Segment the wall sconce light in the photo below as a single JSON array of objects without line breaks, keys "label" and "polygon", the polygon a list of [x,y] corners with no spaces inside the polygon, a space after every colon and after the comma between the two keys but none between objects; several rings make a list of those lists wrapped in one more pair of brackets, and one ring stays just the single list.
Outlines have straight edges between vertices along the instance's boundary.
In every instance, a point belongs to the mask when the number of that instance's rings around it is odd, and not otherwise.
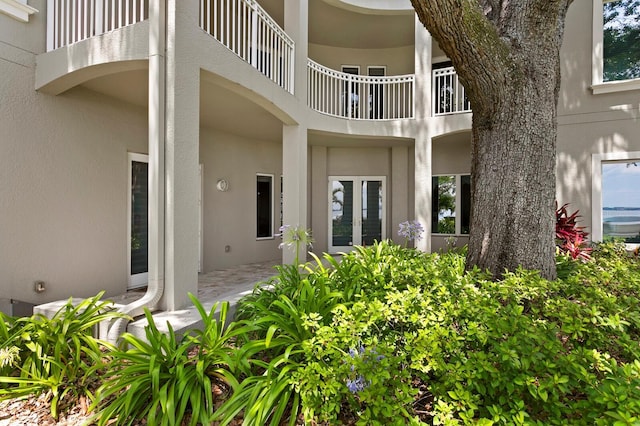
[{"label": "wall sconce light", "polygon": [[225,179],[219,179],[216,184],[216,187],[218,191],[224,192],[228,191],[229,187],[229,184],[227,180]]}]

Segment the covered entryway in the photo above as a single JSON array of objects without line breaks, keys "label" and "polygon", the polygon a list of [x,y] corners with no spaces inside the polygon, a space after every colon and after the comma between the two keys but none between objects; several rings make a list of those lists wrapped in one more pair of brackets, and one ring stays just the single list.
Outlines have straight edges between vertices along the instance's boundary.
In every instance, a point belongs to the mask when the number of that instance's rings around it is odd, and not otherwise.
[{"label": "covered entryway", "polygon": [[330,253],[345,252],[350,251],[354,245],[369,245],[386,238],[386,178],[382,176],[330,176],[329,181],[329,212],[328,245]]}]

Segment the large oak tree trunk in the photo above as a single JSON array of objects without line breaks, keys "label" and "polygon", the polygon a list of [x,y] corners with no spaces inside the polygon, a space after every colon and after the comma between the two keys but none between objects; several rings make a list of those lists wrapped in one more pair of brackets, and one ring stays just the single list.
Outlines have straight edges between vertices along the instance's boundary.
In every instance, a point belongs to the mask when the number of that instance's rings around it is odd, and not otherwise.
[{"label": "large oak tree trunk", "polygon": [[489,270],[496,277],[519,266],[540,270],[543,277],[555,278],[555,260],[554,217],[557,120],[557,103],[560,81],[559,52],[563,35],[566,12],[572,0],[411,0],[418,16],[451,60],[468,94],[473,113],[472,136],[472,209],[467,268],[478,267]]}]

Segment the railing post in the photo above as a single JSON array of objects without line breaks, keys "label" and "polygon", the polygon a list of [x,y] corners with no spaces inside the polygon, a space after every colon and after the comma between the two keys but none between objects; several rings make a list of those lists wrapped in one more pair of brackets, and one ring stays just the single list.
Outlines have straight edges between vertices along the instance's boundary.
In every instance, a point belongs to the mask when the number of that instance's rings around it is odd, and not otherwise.
[{"label": "railing post", "polygon": [[292,94],[294,93],[295,81],[295,45],[287,49],[288,53],[288,57],[289,71],[288,69],[289,80],[287,90]]},{"label": "railing post", "polygon": [[258,17],[257,8],[255,0],[250,0],[250,15],[251,25],[250,29],[251,33],[251,57],[250,62],[253,67],[258,68]]},{"label": "railing post", "polygon": [[95,20],[95,35],[100,35],[104,33],[104,0],[95,0],[94,20]]},{"label": "railing post", "polygon": [[47,0],[47,42],[46,40],[47,45],[46,47],[47,51],[51,51],[55,49],[54,41],[55,31],[55,0]]}]

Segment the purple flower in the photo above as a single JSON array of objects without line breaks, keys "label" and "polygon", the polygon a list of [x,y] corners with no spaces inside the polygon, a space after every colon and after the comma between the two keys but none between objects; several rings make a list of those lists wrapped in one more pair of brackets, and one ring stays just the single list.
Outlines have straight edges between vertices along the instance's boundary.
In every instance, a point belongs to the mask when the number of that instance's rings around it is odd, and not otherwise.
[{"label": "purple flower", "polygon": [[366,382],[363,376],[359,376],[354,380],[352,380],[348,379],[346,384],[349,391],[353,393],[357,393],[362,391],[367,388],[370,384],[371,383]]},{"label": "purple flower", "polygon": [[403,237],[407,239],[407,241],[417,241],[421,240],[424,229],[418,220],[411,221],[406,221],[399,224],[399,228],[398,235]]}]

